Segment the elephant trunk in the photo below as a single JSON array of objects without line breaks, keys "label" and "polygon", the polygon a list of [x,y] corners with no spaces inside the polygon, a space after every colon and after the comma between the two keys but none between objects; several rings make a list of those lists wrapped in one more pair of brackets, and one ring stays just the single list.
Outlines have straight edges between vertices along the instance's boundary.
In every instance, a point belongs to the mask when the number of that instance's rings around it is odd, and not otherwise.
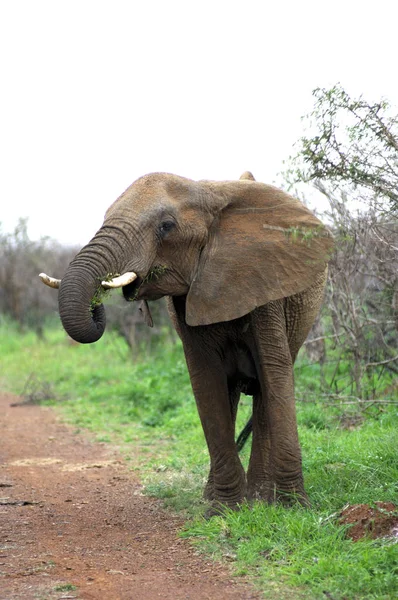
[{"label": "elephant trunk", "polygon": [[99,299],[99,290],[101,290],[101,281],[107,273],[112,272],[112,269],[105,265],[102,255],[100,260],[93,260],[90,251],[86,252],[88,247],[80,252],[70,265],[60,284],[59,293],[59,312],[63,326],[70,337],[81,343],[92,343],[100,339],[104,332],[106,324],[105,310]]}]

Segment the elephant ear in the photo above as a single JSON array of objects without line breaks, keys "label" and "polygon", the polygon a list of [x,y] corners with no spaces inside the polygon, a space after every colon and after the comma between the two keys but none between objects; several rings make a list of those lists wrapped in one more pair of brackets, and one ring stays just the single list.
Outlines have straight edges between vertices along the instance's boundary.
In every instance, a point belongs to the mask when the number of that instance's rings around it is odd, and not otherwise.
[{"label": "elephant ear", "polygon": [[318,274],[324,272],[333,248],[333,240],[331,234],[315,216],[299,201],[279,189],[250,180],[246,174],[240,181],[220,183],[202,182],[209,196],[208,205],[213,212],[214,218],[209,234],[209,240],[201,255],[197,271],[187,296],[186,311],[186,320],[189,325],[206,325],[238,318],[271,301],[295,294],[311,286]]}]

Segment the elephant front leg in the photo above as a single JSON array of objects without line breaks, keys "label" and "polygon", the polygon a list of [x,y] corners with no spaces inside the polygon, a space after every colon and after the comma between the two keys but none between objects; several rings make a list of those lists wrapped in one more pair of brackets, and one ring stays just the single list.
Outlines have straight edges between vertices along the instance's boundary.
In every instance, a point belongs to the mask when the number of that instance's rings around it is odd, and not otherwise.
[{"label": "elephant front leg", "polygon": [[[234,432],[235,432],[235,427],[238,407],[240,396],[240,388],[235,383],[231,382],[228,387],[229,401],[230,410]],[[211,502],[215,499],[214,480],[213,466],[210,466],[210,469],[207,482],[204,489],[204,498]]]},{"label": "elephant front leg", "polygon": [[208,356],[206,360],[198,356],[194,361],[191,352],[187,360],[194,394],[196,401],[210,456],[210,473],[204,494],[212,505],[206,516],[211,516],[220,512],[223,505],[234,508],[244,499],[246,490],[246,477],[236,447],[234,436],[236,407],[231,408],[230,392],[228,386],[227,377],[223,370],[221,362],[215,357]]},{"label": "elephant front leg", "polygon": [[282,302],[276,302],[256,310],[257,325],[253,328],[256,333],[256,340],[258,360],[258,369],[261,382],[261,391],[254,397],[253,408],[253,441],[247,477],[248,499],[262,499],[268,502],[280,501],[287,504],[294,500],[298,500],[304,504],[309,504],[304,488],[301,454],[298,436],[294,395],[293,365],[288,343]]}]

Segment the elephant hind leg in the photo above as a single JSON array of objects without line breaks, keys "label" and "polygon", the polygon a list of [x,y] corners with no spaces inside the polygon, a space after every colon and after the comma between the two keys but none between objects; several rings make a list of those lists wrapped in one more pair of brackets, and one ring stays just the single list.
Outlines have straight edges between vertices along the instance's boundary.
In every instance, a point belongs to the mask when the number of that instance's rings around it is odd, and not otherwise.
[{"label": "elephant hind leg", "polygon": [[287,505],[298,502],[306,506],[310,504],[304,488],[301,459],[301,454],[294,417],[293,409],[287,406],[281,407],[284,416],[280,415],[283,422],[290,415],[289,432],[283,431],[284,427],[277,423],[277,417],[275,417],[275,407],[271,405],[275,400],[266,395],[265,399],[260,392],[254,398],[253,423],[253,437],[252,448],[247,476],[247,499],[252,500],[262,500],[270,504],[278,502]]},{"label": "elephant hind leg", "polygon": [[304,489],[302,469],[301,452],[298,437],[294,397],[293,362],[287,334],[287,325],[285,317],[285,301],[279,300],[270,303],[256,310],[253,316],[253,325],[257,354],[257,369],[262,388],[254,395],[253,410],[253,435],[252,448],[247,476],[247,489],[249,499],[262,499],[268,502],[283,501],[288,498],[300,499],[306,505],[307,499]]}]

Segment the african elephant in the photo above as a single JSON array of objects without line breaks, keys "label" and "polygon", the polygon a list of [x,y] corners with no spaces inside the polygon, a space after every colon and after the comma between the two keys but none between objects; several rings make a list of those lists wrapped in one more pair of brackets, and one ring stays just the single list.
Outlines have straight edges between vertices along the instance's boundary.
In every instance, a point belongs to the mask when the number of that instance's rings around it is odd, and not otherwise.
[{"label": "african elephant", "polygon": [[[272,502],[293,496],[306,503],[294,400],[293,364],[321,305],[329,257],[333,244],[331,234],[302,203],[279,189],[257,182],[248,171],[237,181],[195,181],[169,174],[157,173],[144,176],[133,183],[108,209],[102,226],[93,238],[73,259],[59,287],[59,311],[64,328],[71,337],[81,343],[97,342],[105,330],[105,313],[102,304],[93,302],[100,287],[122,287],[125,300],[142,300],[150,320],[146,301],[167,296],[171,319],[182,341],[192,386],[210,455],[210,471],[204,494],[211,504],[210,514],[222,505],[236,507],[245,498]],[[247,475],[242,466],[235,441],[235,420],[241,391],[253,397],[252,446]],[[49,285],[58,286],[55,279]]]}]

